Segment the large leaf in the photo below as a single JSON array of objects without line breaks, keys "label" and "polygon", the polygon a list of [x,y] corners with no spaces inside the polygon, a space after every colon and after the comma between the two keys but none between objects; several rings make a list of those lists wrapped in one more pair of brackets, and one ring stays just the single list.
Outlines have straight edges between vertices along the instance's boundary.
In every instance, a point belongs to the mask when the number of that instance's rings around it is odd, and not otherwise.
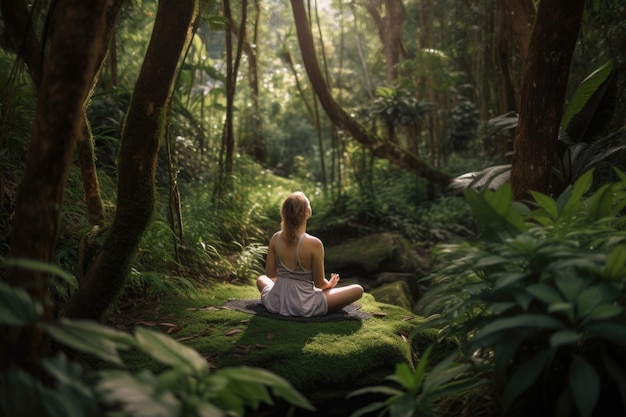
[{"label": "large leaf", "polygon": [[135,337],[139,348],[152,357],[162,363],[177,369],[181,369],[185,372],[191,374],[208,369],[208,365],[205,359],[196,351],[189,347],[182,344],[168,336],[148,329],[138,328],[135,333]]},{"label": "large leaf", "polygon": [[587,137],[591,136],[590,127],[595,123],[596,125],[600,124],[597,119],[601,117],[602,112],[598,112],[603,108],[608,113],[613,112],[613,104],[607,103],[615,89],[611,87],[616,78],[616,72],[612,60],[602,66],[583,80],[572,96],[562,118],[561,128],[568,132],[573,141],[577,143],[583,141]]},{"label": "large leaf", "polygon": [[598,400],[600,392],[600,379],[596,371],[589,362],[580,356],[574,355],[573,360],[570,367],[569,384],[572,391],[574,401],[580,413],[581,417],[591,417]]},{"label": "large leaf", "polygon": [[550,359],[553,352],[550,350],[542,350],[536,354],[530,359],[522,364],[511,377],[506,386],[501,399],[503,410],[503,415],[507,415],[508,409],[515,399],[517,398],[532,385],[533,385]]},{"label": "large leaf", "polygon": [[122,366],[124,365],[118,354],[118,349],[125,349],[134,345],[134,341],[130,335],[98,324],[94,322],[64,319],[60,319],[56,322],[43,324],[44,329],[58,342],[82,352],[94,355],[99,358],[116,364]]},{"label": "large leaf", "polygon": [[24,289],[14,287],[0,280],[0,324],[10,326],[25,326],[38,320],[41,316],[43,312],[42,306],[33,300]]}]

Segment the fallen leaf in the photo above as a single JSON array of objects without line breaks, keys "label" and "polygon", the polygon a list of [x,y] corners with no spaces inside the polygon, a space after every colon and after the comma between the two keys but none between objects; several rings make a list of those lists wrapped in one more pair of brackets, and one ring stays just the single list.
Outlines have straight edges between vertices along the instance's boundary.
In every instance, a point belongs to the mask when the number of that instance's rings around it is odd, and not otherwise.
[{"label": "fallen leaf", "polygon": [[172,323],[160,323],[158,324],[162,326],[173,327],[177,327],[177,325]]},{"label": "fallen leaf", "polygon": [[242,329],[234,329],[225,333],[226,336],[231,336],[240,333],[244,332],[243,331]]},{"label": "fallen leaf", "polygon": [[166,332],[168,335],[176,333],[184,328],[180,326],[175,326],[173,327],[168,328],[167,332]]},{"label": "fallen leaf", "polygon": [[190,335],[192,336],[188,336],[177,338],[176,340],[180,342],[186,341],[188,340],[192,340],[198,337],[197,335]]},{"label": "fallen leaf", "polygon": [[268,332],[266,336],[266,337],[268,340],[272,340],[274,338],[274,334],[272,332]]},{"label": "fallen leaf", "polygon": [[154,322],[139,320],[140,321],[137,321],[133,324],[145,325],[143,326],[153,327],[157,325],[155,322]]},{"label": "fallen leaf", "polygon": [[240,324],[248,324],[250,320],[248,319],[242,319],[244,320],[240,320],[239,323]]},{"label": "fallen leaf", "polygon": [[305,344],[309,344],[313,342],[314,342],[315,339],[313,337],[309,337],[306,341]]},{"label": "fallen leaf", "polygon": [[411,316],[407,316],[403,318],[402,321],[409,321],[413,319],[415,317]]},{"label": "fallen leaf", "polygon": [[251,351],[252,347],[252,345],[237,345],[234,350],[234,353],[237,354],[247,354]]},{"label": "fallen leaf", "polygon": [[386,313],[380,312],[376,312],[371,314],[375,317],[385,317],[389,315]]},{"label": "fallen leaf", "polygon": [[263,350],[268,348],[270,346],[265,345],[257,344],[255,346],[256,349]]}]

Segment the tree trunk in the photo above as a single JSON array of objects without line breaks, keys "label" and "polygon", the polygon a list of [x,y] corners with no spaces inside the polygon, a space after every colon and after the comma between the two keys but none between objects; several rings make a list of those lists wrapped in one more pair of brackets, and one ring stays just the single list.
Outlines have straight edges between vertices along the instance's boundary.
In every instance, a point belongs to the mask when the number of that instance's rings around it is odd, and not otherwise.
[{"label": "tree trunk", "polygon": [[[401,55],[406,57],[402,42],[402,30],[406,14],[406,10],[401,0],[369,0],[366,6],[378,29],[379,36],[383,44],[383,50],[385,58],[386,74],[387,82],[391,83],[397,79],[398,75],[398,66]],[[379,11],[384,6],[384,15]]]},{"label": "tree trunk", "polygon": [[519,123],[515,140],[511,176],[514,198],[520,200],[528,198],[530,189],[548,194],[552,166],[554,161],[571,59],[578,36],[584,9],[584,0],[541,0],[539,7],[527,54],[527,61],[522,82]]},{"label": "tree trunk", "polygon": [[326,113],[331,120],[338,128],[343,130],[350,135],[363,146],[371,151],[374,156],[386,159],[436,184],[445,187],[449,184],[450,178],[447,174],[433,168],[429,164],[402,148],[388,141],[384,141],[367,131],[352,118],[333,98],[323,77],[316,58],[314,43],[304,7],[303,0],[290,0],[295,21],[298,39],[303,58],[303,62],[313,89]]},{"label": "tree trunk", "polygon": [[153,212],[155,193],[155,173],[159,144],[163,137],[167,110],[181,54],[190,37],[198,6],[197,0],[160,0],[152,35],[135,87],[122,136],[119,167],[118,200],[115,218],[108,232],[107,238],[79,288],[64,308],[64,314],[70,317],[92,319],[100,319],[123,289],[128,277],[130,261],[135,254],[142,235]]},{"label": "tree trunk", "polygon": [[[56,23],[50,45],[48,58],[44,65],[38,92],[38,99],[24,175],[16,199],[15,215],[13,221],[13,235],[10,256],[48,262],[52,260],[59,227],[59,217],[75,144],[81,135],[85,101],[90,91],[105,45],[103,41],[111,0],[96,0],[89,2],[60,0],[57,5],[55,17]],[[50,318],[52,314],[49,303],[45,302],[47,294],[43,273],[21,269],[14,269],[8,276],[13,285],[23,286],[46,307],[44,319]],[[18,348],[19,352],[8,352],[17,362],[27,366],[26,362],[36,358],[40,338],[35,329],[25,329],[11,345]]]}]

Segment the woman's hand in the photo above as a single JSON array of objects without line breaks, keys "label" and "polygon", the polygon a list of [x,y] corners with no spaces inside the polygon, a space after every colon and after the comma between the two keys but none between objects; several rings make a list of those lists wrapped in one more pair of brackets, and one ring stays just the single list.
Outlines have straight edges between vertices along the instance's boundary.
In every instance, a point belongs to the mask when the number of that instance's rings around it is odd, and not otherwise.
[{"label": "woman's hand", "polygon": [[340,279],[339,274],[335,273],[331,273],[331,277],[329,281],[329,286],[330,288],[334,288],[338,283],[339,279]]}]

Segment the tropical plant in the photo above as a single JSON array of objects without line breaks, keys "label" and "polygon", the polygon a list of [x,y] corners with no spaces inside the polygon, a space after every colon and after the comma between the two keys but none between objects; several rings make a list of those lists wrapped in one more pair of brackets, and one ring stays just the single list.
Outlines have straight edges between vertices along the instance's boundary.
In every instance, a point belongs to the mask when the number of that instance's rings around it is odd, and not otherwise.
[{"label": "tropical plant", "polygon": [[589,170],[555,200],[543,194],[533,193],[535,203],[534,210],[513,202],[509,186],[482,195],[467,189],[468,201],[481,228],[483,240],[475,244],[450,245],[440,248],[442,269],[430,278],[433,289],[421,300],[422,313],[431,317],[429,326],[439,328],[442,336],[460,336],[465,354],[491,364],[495,381],[502,381],[502,392],[498,392],[503,415],[542,415],[569,416],[575,412],[584,417],[605,415],[610,410],[626,410],[619,393],[626,389],[626,369],[623,358],[626,351],[626,316],[624,308],[626,297],[626,231],[620,214],[626,205],[626,175],[617,170],[620,182],[605,185],[589,195],[594,173]]},{"label": "tropical plant", "polygon": [[[614,164],[620,168],[624,168],[619,159],[613,157],[626,148],[626,131],[607,132],[606,129],[614,116],[618,92],[618,70],[613,62],[609,60],[580,83],[570,100],[562,118],[558,150],[558,154],[554,161],[551,185],[551,194],[558,195],[569,185],[573,184],[579,176],[593,168],[600,177],[597,182],[601,184],[616,178],[610,175],[610,163]],[[449,186],[454,189],[496,189],[510,180],[511,165],[498,165],[475,172],[466,173],[453,179]],[[494,135],[500,132],[517,127],[517,114],[508,113],[488,121],[489,134]]]},{"label": "tropical plant", "polygon": [[421,356],[417,365],[416,369],[412,370],[408,363],[400,363],[396,365],[395,373],[386,378],[401,388],[396,388],[389,385],[385,385],[362,388],[349,394],[348,398],[366,394],[387,396],[387,400],[380,402],[373,402],[352,413],[350,417],[359,417],[380,410],[379,416],[388,415],[392,417],[410,416],[419,417],[438,416],[437,403],[442,399],[450,396],[463,394],[474,390],[487,383],[486,379],[476,376],[478,366],[471,363],[456,363],[457,353],[451,354],[427,371],[434,345],[430,345]]},{"label": "tropical plant", "polygon": [[[256,409],[262,404],[272,404],[276,397],[303,409],[314,410],[313,406],[286,380],[264,369],[248,367],[236,367],[213,370],[199,353],[164,334],[140,327],[132,333],[123,332],[90,321],[62,319],[46,322],[41,321],[43,310],[41,304],[31,298],[25,290],[0,281],[0,324],[3,328],[3,336],[0,347],[4,352],[20,348],[14,345],[15,330],[24,326],[33,326],[55,341],[56,350],[40,360],[33,373],[14,364],[7,364],[0,373],[0,415],[77,416],[131,416],[135,417],[176,416],[244,416],[246,409]],[[158,374],[148,370],[132,373],[126,365],[119,352],[136,348],[166,368]],[[57,267],[30,261],[8,260],[2,266],[17,266],[33,268],[54,274],[73,285],[77,285],[74,278]],[[98,361],[110,364],[91,371],[84,364]]]}]

